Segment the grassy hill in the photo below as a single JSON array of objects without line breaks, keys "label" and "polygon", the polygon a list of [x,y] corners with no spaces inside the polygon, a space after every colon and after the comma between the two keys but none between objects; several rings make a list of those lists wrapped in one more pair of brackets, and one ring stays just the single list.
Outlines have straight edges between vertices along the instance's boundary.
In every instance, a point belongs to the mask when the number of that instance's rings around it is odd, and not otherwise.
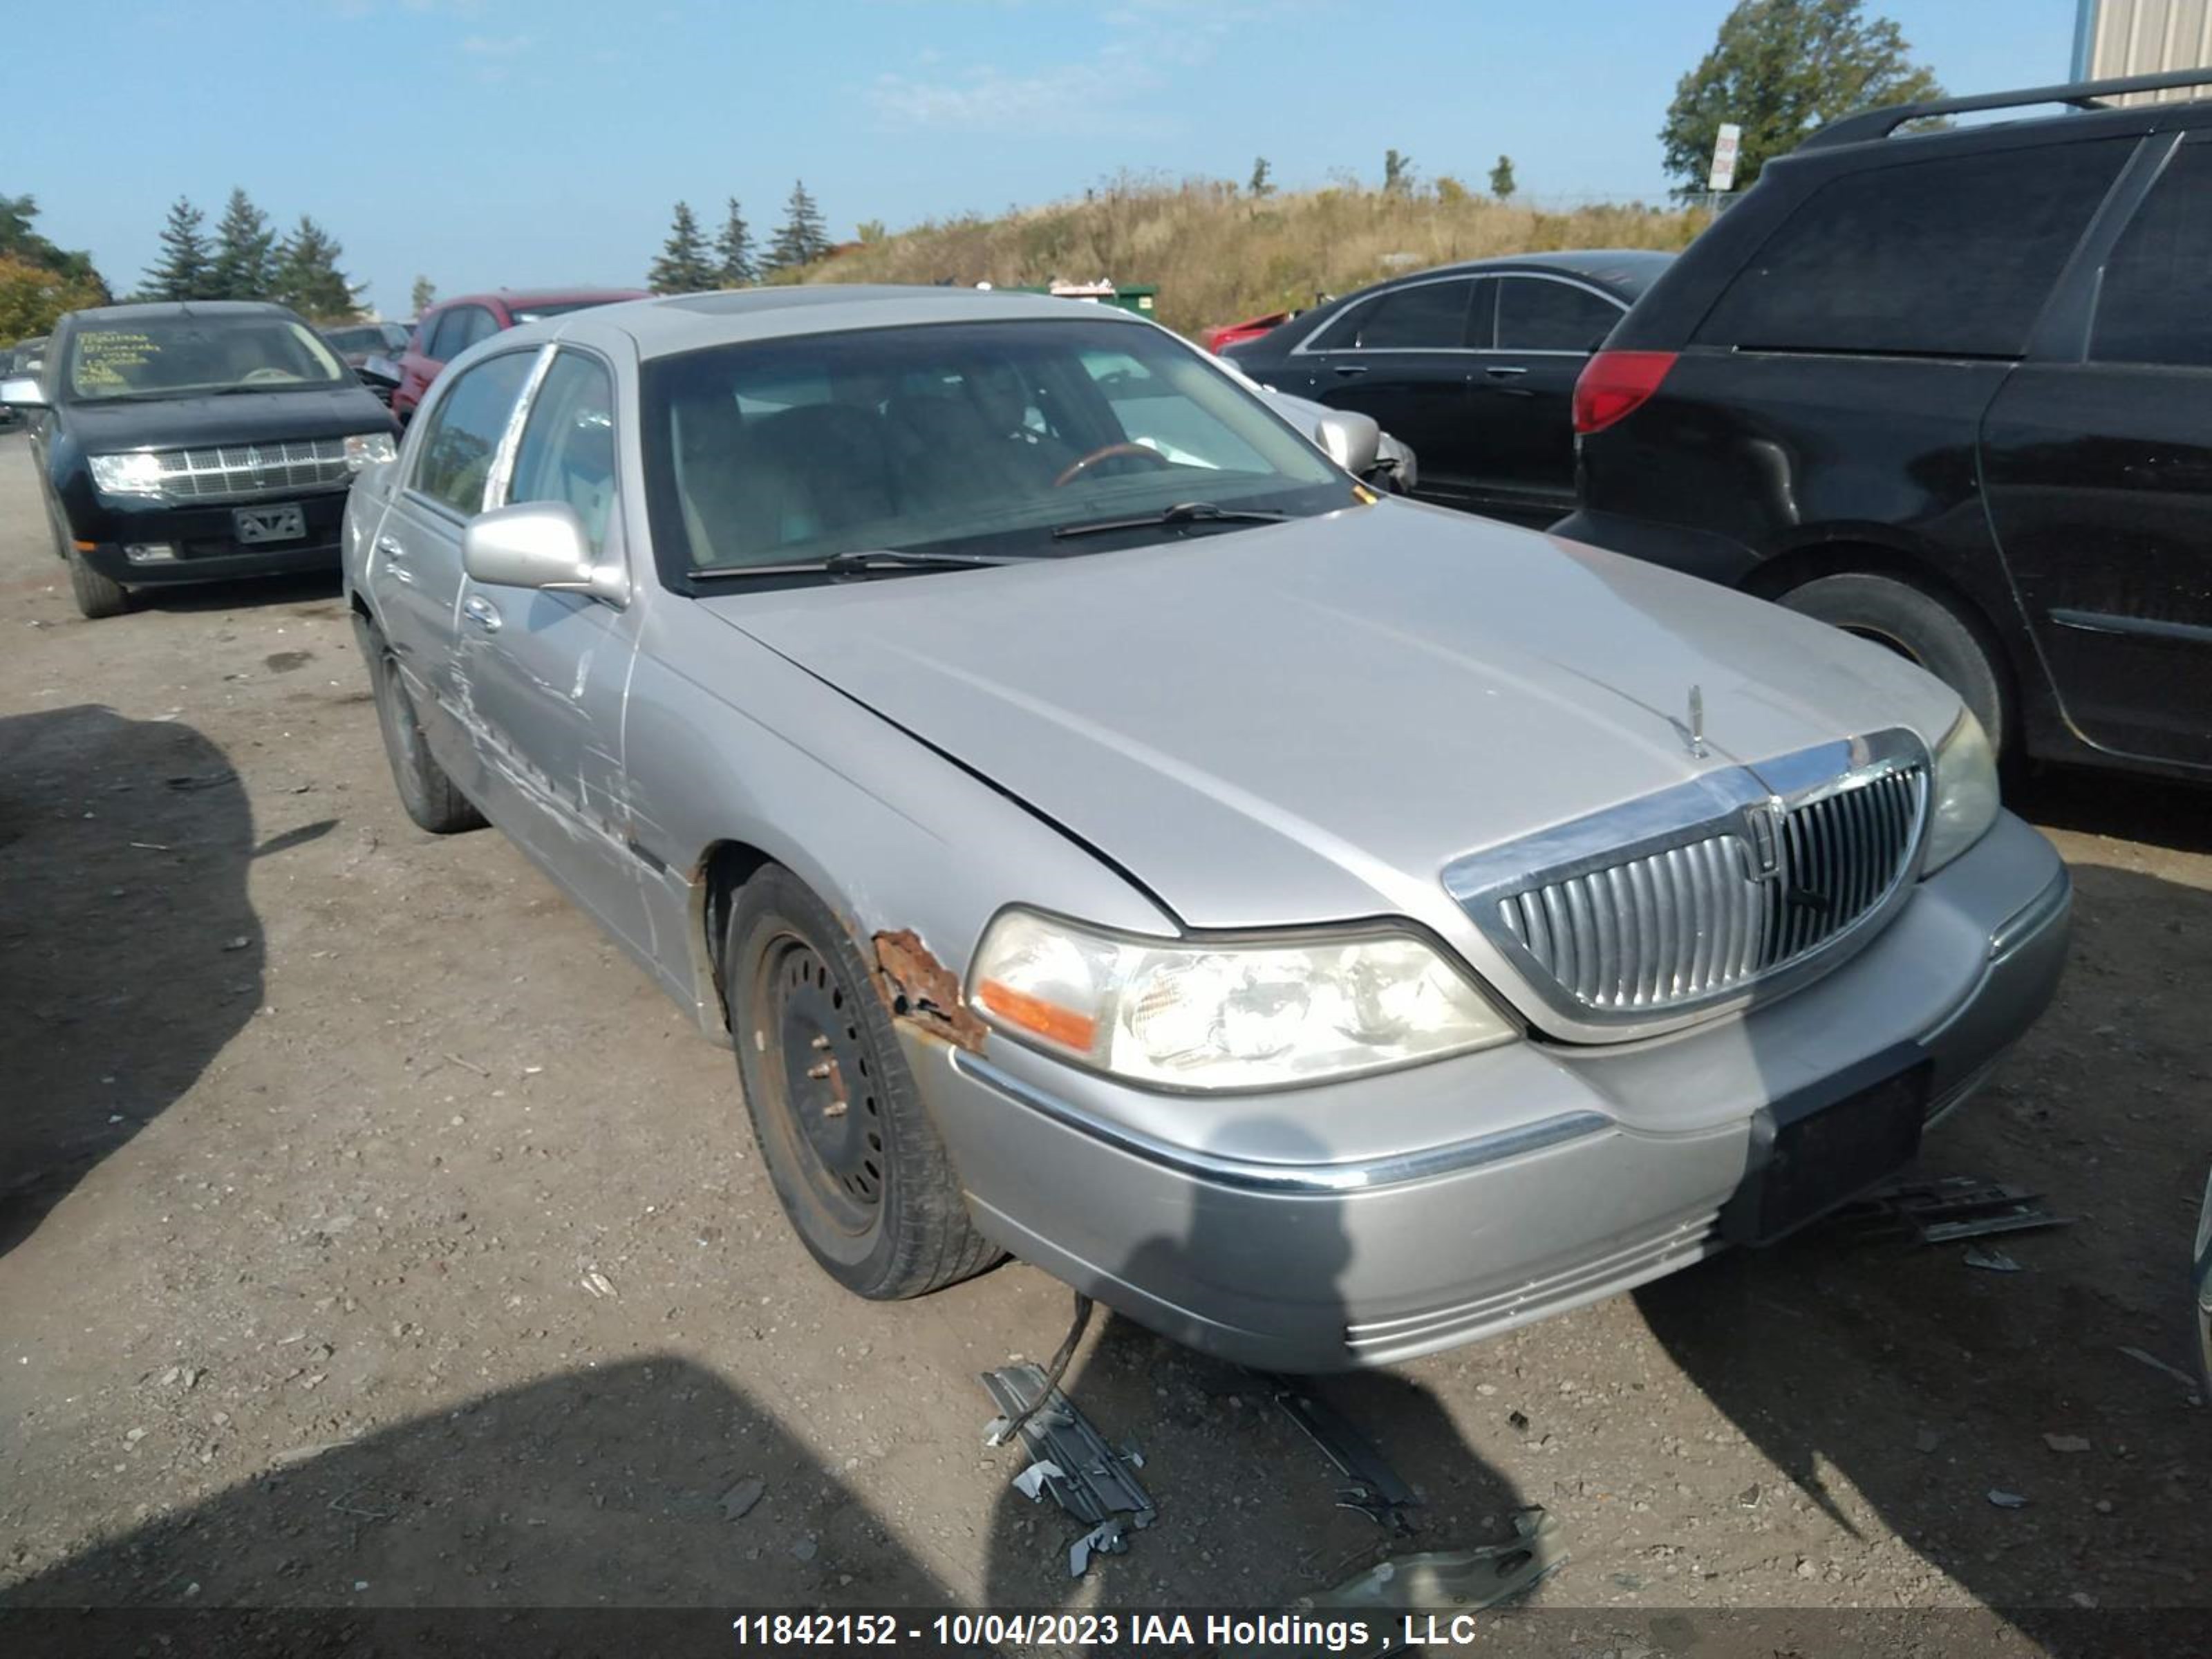
[{"label": "grassy hill", "polygon": [[805,282],[1041,284],[1056,278],[1158,285],[1158,319],[1184,332],[1277,309],[1311,306],[1318,291],[1340,295],[1387,276],[1459,259],[1569,247],[1682,247],[1706,221],[1705,213],[1626,205],[1553,211],[1475,196],[1451,184],[1397,194],[1348,186],[1255,198],[1228,184],[1206,181],[1174,185],[1123,180],[1085,193],[1085,198],[988,219],[969,216],[864,240],[795,274]]}]

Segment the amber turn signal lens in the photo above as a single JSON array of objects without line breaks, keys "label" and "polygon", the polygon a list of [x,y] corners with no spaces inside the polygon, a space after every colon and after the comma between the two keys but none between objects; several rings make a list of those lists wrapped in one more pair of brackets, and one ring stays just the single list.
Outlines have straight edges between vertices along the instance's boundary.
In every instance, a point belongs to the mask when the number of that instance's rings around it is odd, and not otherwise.
[{"label": "amber turn signal lens", "polygon": [[998,980],[985,980],[976,988],[976,1000],[1001,1020],[1072,1049],[1088,1052],[1097,1037],[1097,1020],[1008,986]]}]

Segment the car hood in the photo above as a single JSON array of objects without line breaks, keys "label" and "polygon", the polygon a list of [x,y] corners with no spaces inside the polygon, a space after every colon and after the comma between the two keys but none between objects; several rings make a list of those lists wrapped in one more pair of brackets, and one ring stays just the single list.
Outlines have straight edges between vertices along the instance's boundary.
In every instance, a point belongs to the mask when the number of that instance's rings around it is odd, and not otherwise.
[{"label": "car hood", "polygon": [[[1957,698],[1934,679],[1876,647],[1765,603],[1594,550],[1434,508],[1391,501],[1315,519],[1059,561],[701,600],[733,626],[1016,797],[1120,866],[1189,927],[1238,927],[1439,912],[1441,867],[1455,859],[1721,767],[1893,726],[1916,730],[1932,748],[1957,714]],[[1693,757],[1686,732],[1697,687],[1710,753]]]},{"label": "car hood", "polygon": [[70,432],[90,453],[313,439],[392,429],[389,412],[350,374],[343,383],[325,389],[275,392],[244,392],[213,396],[97,402],[76,401],[65,404],[64,417]]}]

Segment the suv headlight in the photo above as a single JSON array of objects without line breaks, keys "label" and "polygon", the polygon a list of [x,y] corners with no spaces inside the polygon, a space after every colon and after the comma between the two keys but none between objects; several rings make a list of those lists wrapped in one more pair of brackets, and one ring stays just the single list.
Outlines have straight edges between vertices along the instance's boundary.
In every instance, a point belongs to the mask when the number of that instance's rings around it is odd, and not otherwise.
[{"label": "suv headlight", "polygon": [[349,470],[357,474],[371,465],[390,462],[396,459],[397,450],[393,439],[387,432],[347,435],[343,441],[343,455]]},{"label": "suv headlight", "polygon": [[98,493],[108,495],[134,495],[156,497],[165,493],[165,474],[160,458],[155,453],[143,452],[115,454],[94,454],[87,458],[94,483]]},{"label": "suv headlight", "polygon": [[1934,872],[1971,848],[1992,825],[2000,806],[1996,761],[1986,734],[1972,711],[1962,708],[1959,718],[1936,752],[1932,785],[1931,821],[1923,873]]},{"label": "suv headlight", "polygon": [[1297,1084],[1385,1069],[1509,1042],[1516,1033],[1467,977],[1425,943],[1407,933],[1372,929],[1281,943],[1208,943],[1121,937],[1023,909],[1006,910],[988,927],[971,969],[968,1000],[995,1025],[1089,1066],[1140,1083],[1195,1090],[1249,1089]]}]

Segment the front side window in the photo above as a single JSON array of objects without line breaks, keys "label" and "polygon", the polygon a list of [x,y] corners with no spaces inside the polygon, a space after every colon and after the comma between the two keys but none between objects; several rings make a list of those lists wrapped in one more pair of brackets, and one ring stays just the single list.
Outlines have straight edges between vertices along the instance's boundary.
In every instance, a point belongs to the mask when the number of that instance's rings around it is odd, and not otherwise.
[{"label": "front side window", "polygon": [[1453,349],[1466,347],[1470,300],[1476,284],[1472,278],[1420,283],[1389,291],[1366,301],[1330,326],[1316,348],[1321,349]]},{"label": "front side window", "polygon": [[[1051,556],[1236,527],[1235,513],[1302,516],[1352,505],[1355,486],[1261,402],[1173,337],[1141,325],[1058,319],[868,330],[743,343],[648,363],[639,417],[653,542],[665,571],[675,578],[822,560],[845,551],[923,550],[993,557]],[[1192,523],[1191,503],[1217,510],[1206,526]]]},{"label": "front side window", "polygon": [[2004,150],[1864,169],[1831,179],[1797,206],[1730,283],[1696,333],[1698,343],[1747,349],[2005,358],[2017,356],[2068,257],[2136,140],[2123,137]]},{"label": "front side window", "polygon": [[1499,349],[1511,350],[1586,353],[1592,352],[1622,317],[1622,307],[1574,283],[1534,277],[1506,276],[1500,280],[1496,342]]},{"label": "front side window", "polygon": [[2212,314],[2204,303],[2204,278],[2212,269],[2212,143],[2187,143],[2173,155],[2108,258],[2102,276],[2089,352],[2092,360],[2112,363],[2212,367]]},{"label": "front side window", "polygon": [[615,495],[614,390],[611,376],[603,364],[578,352],[562,349],[556,356],[533,398],[516,451],[507,502],[560,501],[574,507],[581,520],[593,555],[602,552]]},{"label": "front side window", "polygon": [[448,387],[431,414],[416,453],[410,489],[466,518],[482,511],[493,460],[534,359],[533,351],[507,351],[471,368]]},{"label": "front side window", "polygon": [[187,397],[241,391],[322,390],[351,378],[349,371],[312,330],[286,316],[231,314],[154,316],[87,325],[72,332],[62,379],[70,399],[86,402]]}]

